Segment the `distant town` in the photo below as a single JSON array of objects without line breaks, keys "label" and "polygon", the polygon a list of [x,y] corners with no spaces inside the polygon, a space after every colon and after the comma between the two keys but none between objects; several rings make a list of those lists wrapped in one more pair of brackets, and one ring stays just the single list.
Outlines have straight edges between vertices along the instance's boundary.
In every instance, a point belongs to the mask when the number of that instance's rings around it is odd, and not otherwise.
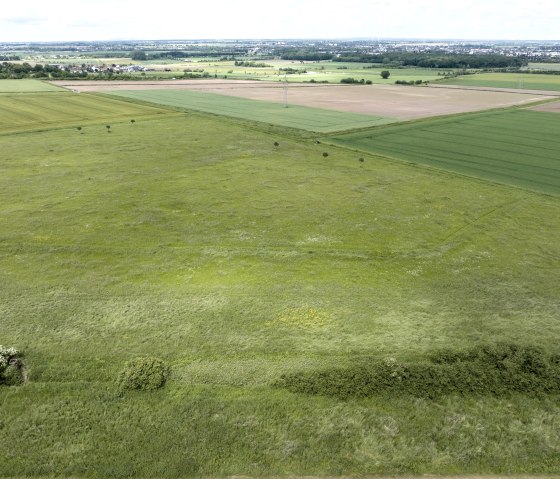
[{"label": "distant town", "polygon": [[[321,61],[367,63],[395,68],[411,67],[477,70],[497,69],[511,71],[523,71],[531,63],[539,63],[538,70],[549,70],[546,65],[560,62],[560,41],[490,41],[368,39],[348,40],[166,40],[24,43],[0,43],[0,78],[61,78],[124,77],[128,75],[137,79],[154,77],[146,72],[169,72],[175,77],[177,71],[165,64],[172,62],[192,63],[205,61],[228,62],[242,59],[247,67],[267,66],[254,62],[278,59],[304,63]],[[178,75],[186,78],[211,77],[211,72],[187,68],[183,66]]]}]

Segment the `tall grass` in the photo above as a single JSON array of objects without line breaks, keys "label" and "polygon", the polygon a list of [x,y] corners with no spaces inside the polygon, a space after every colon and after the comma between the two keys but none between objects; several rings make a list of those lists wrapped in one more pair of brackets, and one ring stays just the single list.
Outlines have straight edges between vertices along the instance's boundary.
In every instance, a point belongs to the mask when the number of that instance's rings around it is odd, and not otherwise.
[{"label": "tall grass", "polygon": [[[557,198],[330,147],[324,159],[325,145],[246,128],[234,121],[192,112],[172,117],[110,123],[112,134],[105,133],[107,120],[82,127],[0,136],[0,343],[23,350],[30,380],[24,387],[0,387],[0,476],[133,477],[414,474],[553,474],[559,472],[560,412],[556,396],[533,397],[515,392],[508,397],[448,395],[433,399],[388,395],[344,400],[293,393],[270,385],[283,374],[351,366],[357,358],[381,359],[390,355],[412,364],[444,345],[456,350],[492,340],[527,341],[553,352],[559,336],[558,310],[560,207]],[[117,377],[130,359],[148,356],[160,357],[172,370],[166,385],[155,391],[118,391]]]}]

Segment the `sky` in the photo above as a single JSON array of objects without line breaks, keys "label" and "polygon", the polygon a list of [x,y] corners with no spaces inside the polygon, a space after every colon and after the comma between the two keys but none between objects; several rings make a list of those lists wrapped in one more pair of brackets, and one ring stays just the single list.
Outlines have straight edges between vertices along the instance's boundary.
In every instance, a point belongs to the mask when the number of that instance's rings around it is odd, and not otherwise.
[{"label": "sky", "polygon": [[136,0],[21,0],[17,1],[3,1],[0,7],[0,42],[121,40],[128,39],[254,39],[295,38],[307,39],[386,38],[544,40],[560,40],[560,0],[350,0],[285,0],[273,2],[252,0],[219,0],[190,2],[186,0],[161,0],[153,2]]}]

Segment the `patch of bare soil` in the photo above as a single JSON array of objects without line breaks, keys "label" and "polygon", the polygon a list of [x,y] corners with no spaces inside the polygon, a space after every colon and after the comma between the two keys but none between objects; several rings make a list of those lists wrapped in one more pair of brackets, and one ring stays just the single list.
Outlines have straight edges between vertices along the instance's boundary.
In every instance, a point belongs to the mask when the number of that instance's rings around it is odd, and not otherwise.
[{"label": "patch of bare soil", "polygon": [[539,111],[558,113],[560,113],[560,102],[551,102],[553,103],[548,103],[544,104],[531,108],[532,110]]}]

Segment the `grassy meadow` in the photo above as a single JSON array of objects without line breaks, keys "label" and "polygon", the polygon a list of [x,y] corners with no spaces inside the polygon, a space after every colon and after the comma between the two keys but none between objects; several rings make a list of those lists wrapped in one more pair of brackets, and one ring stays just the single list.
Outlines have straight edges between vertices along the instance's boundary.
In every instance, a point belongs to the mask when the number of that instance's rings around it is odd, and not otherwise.
[{"label": "grassy meadow", "polygon": [[[216,63],[201,64],[200,68],[204,68],[211,74],[225,75],[233,79],[242,79],[247,78],[271,81],[277,79],[282,81],[286,80],[290,82],[307,82],[312,80],[318,82],[339,83],[344,78],[352,77],[358,80],[364,79],[376,84],[394,84],[396,80],[413,81],[419,80],[430,81],[440,78],[437,69],[406,67],[393,68],[378,65],[350,62],[333,62],[329,61],[313,62],[304,62],[284,60],[272,60],[263,62],[269,64],[269,68],[236,67],[232,64]],[[387,79],[383,79],[380,74],[384,70],[389,70],[391,76]],[[285,74],[286,69],[291,69],[297,71]]]},{"label": "grassy meadow", "polygon": [[396,121],[396,120],[386,117],[314,108],[298,105],[290,105],[286,108],[284,104],[284,93],[283,89],[278,89],[278,103],[248,99],[224,95],[183,90],[143,90],[115,91],[110,94],[119,97],[162,105],[195,110],[247,120],[255,121],[304,130],[323,133],[382,125]]},{"label": "grassy meadow", "polygon": [[408,161],[428,165],[482,178],[555,194],[560,194],[560,163],[557,152],[560,148],[560,140],[557,134],[560,124],[560,114],[518,109],[510,109],[504,111],[459,115],[449,118],[426,120],[367,131],[332,137],[337,144]]},{"label": "grassy meadow", "polygon": [[[294,137],[290,130],[247,128],[239,120],[196,112],[136,116],[136,123],[114,121],[109,135],[105,128],[107,117],[78,129],[59,127],[75,119],[70,115],[50,130],[0,134],[0,344],[23,350],[30,381],[21,387],[0,386],[0,477],[78,477],[323,476],[445,474],[557,474],[560,470],[560,403],[557,395],[443,395],[434,399],[386,395],[346,400],[290,392],[272,385],[281,375],[391,357],[414,361],[441,347],[461,348],[500,340],[539,345],[547,351],[558,352],[560,200],[555,197]],[[167,386],[155,392],[117,392],[116,380],[126,361],[146,354],[162,358],[173,370]],[[56,95],[61,99],[85,98],[102,111],[109,100],[104,95]]]},{"label": "grassy meadow", "polygon": [[560,75],[533,74],[527,73],[477,73],[477,74],[462,76],[439,81],[437,83],[453,85],[476,87],[507,88],[516,89],[554,91],[560,91]]}]

